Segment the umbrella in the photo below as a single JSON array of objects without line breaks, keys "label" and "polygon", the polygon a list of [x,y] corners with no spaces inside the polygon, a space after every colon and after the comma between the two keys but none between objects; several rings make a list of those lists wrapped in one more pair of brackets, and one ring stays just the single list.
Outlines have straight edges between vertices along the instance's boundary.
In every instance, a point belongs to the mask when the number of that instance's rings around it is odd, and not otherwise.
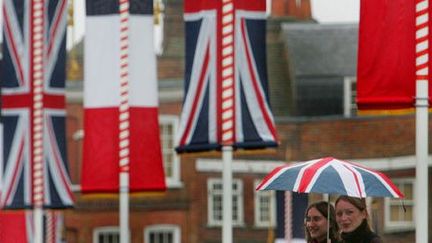
[{"label": "umbrella", "polygon": [[344,195],[361,198],[370,197],[384,197],[403,198],[404,196],[400,191],[387,176],[380,172],[370,169],[358,164],[341,160],[331,157],[326,157],[295,164],[293,165],[286,165],[278,167],[269,173],[257,187],[257,190],[273,190],[290,191],[302,193],[316,193]]},{"label": "umbrella", "polygon": [[[404,196],[388,177],[382,173],[365,167],[355,163],[341,160],[331,157],[326,157],[290,165],[280,166],[271,171],[256,188],[258,190],[270,190],[291,191],[301,193],[315,193],[344,195],[361,198],[370,197],[384,197],[403,198]],[[327,230],[327,239],[329,242],[329,230]],[[327,226],[329,227],[329,221]]]}]

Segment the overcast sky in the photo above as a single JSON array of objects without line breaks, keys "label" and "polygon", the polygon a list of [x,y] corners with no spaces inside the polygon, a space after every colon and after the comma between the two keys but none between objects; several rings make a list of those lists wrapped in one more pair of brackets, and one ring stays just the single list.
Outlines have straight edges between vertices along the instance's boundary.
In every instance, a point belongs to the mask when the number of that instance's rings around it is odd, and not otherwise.
[{"label": "overcast sky", "polygon": [[360,0],[312,0],[312,13],[315,19],[316,19],[320,22],[324,23],[345,22],[358,22],[359,18],[359,12]]},{"label": "overcast sky", "polygon": [[[359,18],[359,10],[360,0],[311,0],[312,4],[312,11],[313,17],[321,23],[330,23],[353,22],[358,22]],[[76,19],[83,19],[84,9],[84,0],[75,0],[75,13]],[[82,21],[76,21],[76,39],[80,39],[82,35],[84,28]]]}]

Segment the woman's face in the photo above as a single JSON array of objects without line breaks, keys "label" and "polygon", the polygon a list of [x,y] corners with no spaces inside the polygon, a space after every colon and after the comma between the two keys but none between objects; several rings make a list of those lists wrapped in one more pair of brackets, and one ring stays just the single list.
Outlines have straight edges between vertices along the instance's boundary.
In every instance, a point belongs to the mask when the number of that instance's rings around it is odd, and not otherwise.
[{"label": "woman's face", "polygon": [[362,222],[366,217],[366,211],[364,210],[360,211],[360,210],[350,203],[344,200],[341,200],[337,203],[336,208],[336,221],[339,226],[340,230],[343,232],[351,232],[355,230]]},{"label": "woman's face", "polygon": [[306,218],[306,227],[312,238],[318,241],[321,241],[326,239],[327,235],[327,220],[315,207],[311,207],[307,213]]}]

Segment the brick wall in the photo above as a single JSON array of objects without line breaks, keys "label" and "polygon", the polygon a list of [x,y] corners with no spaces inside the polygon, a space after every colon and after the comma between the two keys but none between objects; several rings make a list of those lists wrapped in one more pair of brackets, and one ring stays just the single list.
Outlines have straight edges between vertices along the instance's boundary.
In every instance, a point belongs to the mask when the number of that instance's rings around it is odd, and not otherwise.
[{"label": "brick wall", "polygon": [[285,159],[289,161],[296,160],[305,160],[325,156],[331,156],[339,158],[364,158],[387,157],[409,155],[413,155],[415,151],[415,121],[414,115],[406,115],[404,116],[370,117],[364,117],[348,119],[335,118],[295,119],[288,120],[278,122],[278,129],[282,144],[285,149]]}]

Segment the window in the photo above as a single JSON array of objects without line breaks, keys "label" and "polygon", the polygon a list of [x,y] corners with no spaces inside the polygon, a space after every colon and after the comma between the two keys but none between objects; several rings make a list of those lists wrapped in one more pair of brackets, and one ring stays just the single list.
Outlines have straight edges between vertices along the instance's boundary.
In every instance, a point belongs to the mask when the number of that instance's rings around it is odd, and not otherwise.
[{"label": "window", "polygon": [[[223,192],[222,180],[220,179],[213,178],[208,180],[208,224],[211,226],[222,226],[222,220],[223,212],[222,208],[223,196],[222,190]],[[232,208],[233,206],[232,213],[233,218],[231,223],[238,226],[243,224],[243,188],[242,181],[238,179],[233,179],[232,190],[233,197]]]},{"label": "window", "polygon": [[163,115],[159,117],[160,128],[160,132],[162,152],[163,157],[166,180],[168,187],[180,186],[180,169],[179,165],[180,161],[175,151],[175,137],[177,130],[178,118],[175,116]]},{"label": "window", "polygon": [[356,97],[357,97],[356,78],[352,77],[345,77],[344,80],[344,101],[343,99],[344,105],[343,103],[344,115],[346,117],[355,116],[357,112]]},{"label": "window", "polygon": [[276,208],[275,191],[256,191],[255,188],[259,185],[260,180],[256,180],[253,187],[255,198],[255,225],[258,227],[272,227],[276,225]]},{"label": "window", "polygon": [[406,211],[406,213],[402,208],[401,200],[397,199],[385,198],[385,231],[397,231],[406,229],[407,230],[414,229],[414,194],[414,178],[409,179],[401,179],[393,180],[394,183],[406,197],[403,200]]},{"label": "window", "polygon": [[180,229],[178,226],[174,225],[153,225],[145,228],[144,234],[144,238],[146,243],[180,243],[181,241],[180,233]]},{"label": "window", "polygon": [[119,228],[117,227],[98,227],[100,228],[96,228],[93,233],[93,243],[119,243],[120,241],[120,237]]}]

